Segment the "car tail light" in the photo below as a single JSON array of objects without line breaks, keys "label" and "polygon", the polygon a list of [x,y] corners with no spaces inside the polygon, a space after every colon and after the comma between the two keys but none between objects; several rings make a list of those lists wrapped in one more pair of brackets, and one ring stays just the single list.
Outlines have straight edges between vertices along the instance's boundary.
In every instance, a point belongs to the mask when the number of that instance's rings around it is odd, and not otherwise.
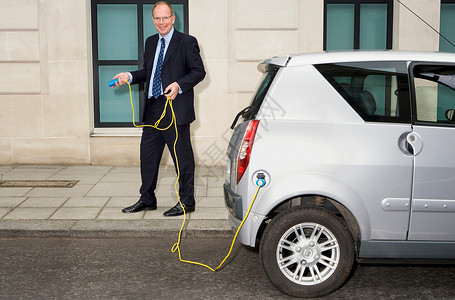
[{"label": "car tail light", "polygon": [[237,184],[240,181],[248,166],[253,145],[254,140],[259,123],[259,120],[252,120],[249,124],[242,142],[241,145],[238,157],[237,170]]}]

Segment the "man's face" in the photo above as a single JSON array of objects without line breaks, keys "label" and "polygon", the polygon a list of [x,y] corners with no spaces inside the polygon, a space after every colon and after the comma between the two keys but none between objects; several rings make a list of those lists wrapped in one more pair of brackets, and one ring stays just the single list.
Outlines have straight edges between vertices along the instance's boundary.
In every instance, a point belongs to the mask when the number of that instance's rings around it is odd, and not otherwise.
[{"label": "man's face", "polygon": [[[170,32],[173,26],[175,19],[175,15],[171,16],[171,12],[168,6],[164,4],[159,4],[161,5],[156,6],[153,12],[153,21],[156,28],[160,35],[164,37],[166,35]],[[165,18],[170,17],[172,18],[167,19]]]}]

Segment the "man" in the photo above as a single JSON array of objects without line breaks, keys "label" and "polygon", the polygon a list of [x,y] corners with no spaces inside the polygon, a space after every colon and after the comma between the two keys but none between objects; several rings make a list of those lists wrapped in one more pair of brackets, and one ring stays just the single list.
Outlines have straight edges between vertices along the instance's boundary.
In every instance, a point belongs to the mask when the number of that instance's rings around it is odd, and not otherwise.
[{"label": "man", "polygon": [[[194,186],[194,157],[190,137],[190,125],[195,119],[193,87],[205,78],[205,72],[196,38],[186,34],[181,33],[174,29],[175,15],[172,6],[164,1],[157,2],[152,11],[154,24],[159,34],[148,37],[145,44],[144,65],[141,70],[117,74],[114,79],[118,78],[119,82],[116,87],[127,83],[135,84],[146,81],[146,102],[140,119],[146,124],[153,125],[161,117],[166,101],[166,93],[173,101],[173,106],[178,127],[178,141],[176,147],[177,156],[180,169],[179,192],[180,198],[186,213],[195,211]],[[141,196],[138,202],[121,210],[125,213],[130,213],[156,209],[157,201],[154,191],[156,187],[159,167],[165,144],[168,146],[176,167],[173,147],[175,139],[174,125],[167,130],[162,131],[149,127],[143,127],[140,150],[142,185],[140,189]],[[183,209],[178,202],[174,207],[164,212],[164,216],[178,216],[184,213]],[[163,128],[170,124],[172,116],[169,107],[165,116],[158,127]]]}]

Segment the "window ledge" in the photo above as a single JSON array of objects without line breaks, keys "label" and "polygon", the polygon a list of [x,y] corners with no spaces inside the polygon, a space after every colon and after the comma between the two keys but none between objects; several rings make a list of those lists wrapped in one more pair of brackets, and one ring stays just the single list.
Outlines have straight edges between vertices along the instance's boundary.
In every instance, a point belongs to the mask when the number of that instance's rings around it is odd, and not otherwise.
[{"label": "window ledge", "polygon": [[92,132],[91,137],[130,137],[141,136],[142,132],[142,128],[95,128],[93,134]]}]

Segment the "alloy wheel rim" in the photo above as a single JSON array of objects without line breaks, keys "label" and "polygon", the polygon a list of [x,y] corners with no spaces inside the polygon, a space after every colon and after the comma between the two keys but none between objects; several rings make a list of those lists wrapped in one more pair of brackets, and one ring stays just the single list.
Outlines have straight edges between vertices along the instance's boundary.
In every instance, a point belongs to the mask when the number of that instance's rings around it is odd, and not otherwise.
[{"label": "alloy wheel rim", "polygon": [[340,247],[334,234],[328,228],[316,223],[302,223],[294,226],[287,230],[281,237],[278,243],[276,253],[276,259],[280,270],[288,279],[297,284],[302,285],[317,285],[328,279],[335,271],[339,263],[340,255]]}]

